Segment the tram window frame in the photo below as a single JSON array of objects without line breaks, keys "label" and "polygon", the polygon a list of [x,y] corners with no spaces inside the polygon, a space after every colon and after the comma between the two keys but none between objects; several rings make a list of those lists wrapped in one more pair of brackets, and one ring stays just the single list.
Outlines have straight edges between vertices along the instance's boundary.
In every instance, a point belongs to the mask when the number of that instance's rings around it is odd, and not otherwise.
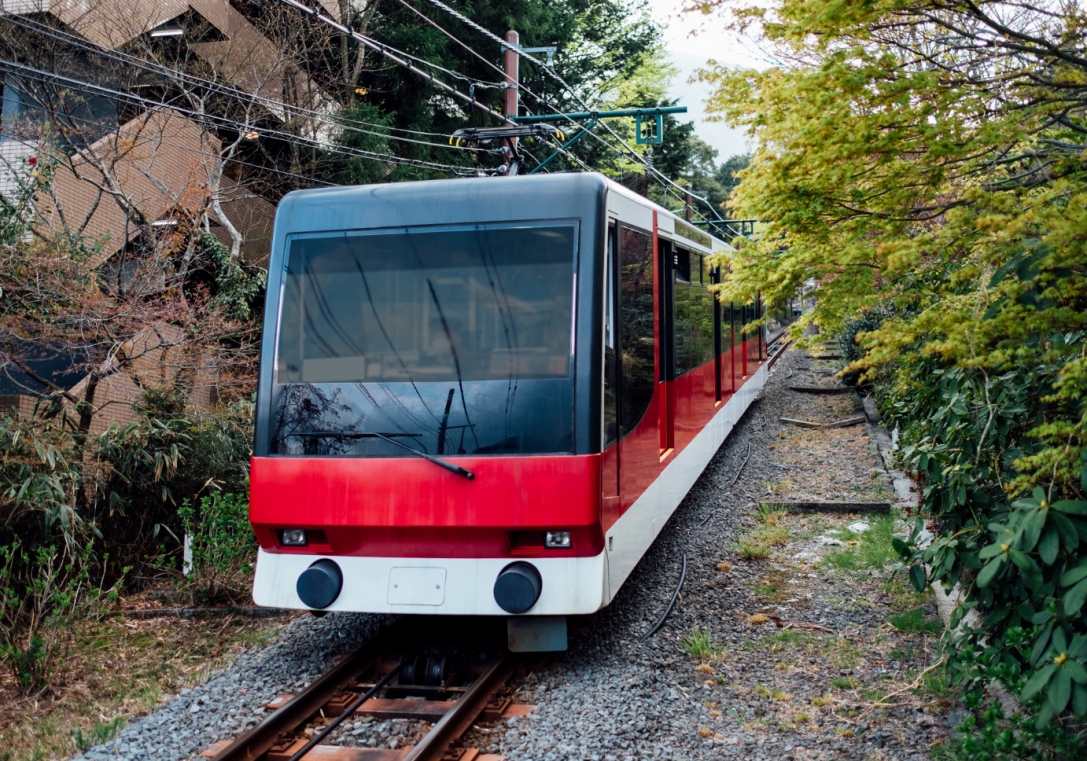
[{"label": "tram window frame", "polygon": [[605,255],[604,339],[603,343],[604,359],[602,410],[602,450],[619,441],[619,346],[617,305],[618,299],[618,278],[616,277],[618,260],[618,233],[617,224],[613,221],[608,224]]},{"label": "tram window frame", "polygon": [[[671,379],[677,379],[713,361],[715,349],[716,317],[714,307],[715,298],[709,287],[712,283],[712,267],[708,260],[708,253],[677,247],[674,259],[674,274],[672,278],[674,307],[672,323],[670,329],[674,347],[674,371]],[[696,329],[700,326],[709,328],[709,333],[701,333]]]},{"label": "tram window frame", "polygon": [[691,347],[691,305],[693,294],[693,288],[698,284],[691,282],[692,269],[691,264],[692,251],[676,245],[673,256],[672,289],[672,309],[671,332],[673,360],[672,380],[677,379],[690,371],[689,358]]},{"label": "tram window frame", "polygon": [[[654,249],[652,232],[619,221],[617,228],[618,234],[618,345],[619,364],[618,427],[620,439],[636,429],[650,408],[656,384],[656,367],[657,355],[654,326],[656,313],[656,302],[654,298]],[[628,259],[627,248],[628,235],[642,237],[640,280],[637,293],[626,288]],[[625,361],[629,357],[634,358],[636,352],[642,364],[642,375],[636,379],[629,372],[634,363]],[[628,318],[628,311],[639,310],[638,326],[644,331],[639,337],[632,333],[636,323]],[[623,298],[632,294],[641,298],[628,300]]]}]

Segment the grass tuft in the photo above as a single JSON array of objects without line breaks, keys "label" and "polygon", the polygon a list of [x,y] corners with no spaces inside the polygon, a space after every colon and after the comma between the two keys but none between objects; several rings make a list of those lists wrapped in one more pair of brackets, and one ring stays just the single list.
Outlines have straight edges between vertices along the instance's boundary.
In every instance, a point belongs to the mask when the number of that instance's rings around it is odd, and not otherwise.
[{"label": "grass tuft", "polygon": [[760,685],[756,685],[756,693],[761,697],[782,702],[786,702],[791,700],[792,696],[779,689]]},{"label": "grass tuft", "polygon": [[763,560],[769,557],[770,553],[770,548],[765,545],[746,540],[740,540],[737,545],[736,552],[742,559],[750,561]]},{"label": "grass tuft", "polygon": [[874,515],[867,518],[870,527],[867,531],[855,536],[856,542],[828,554],[823,558],[823,563],[841,571],[866,572],[872,569],[882,569],[897,559],[897,554],[892,547],[891,540],[894,532],[895,514],[887,515]]},{"label": "grass tuft", "polygon": [[708,629],[695,627],[692,632],[681,640],[681,644],[691,657],[703,662],[720,660],[727,651],[724,647],[716,643]]},{"label": "grass tuft", "polygon": [[909,611],[893,615],[887,619],[889,623],[901,632],[908,634],[923,634],[938,637],[943,633],[943,624],[939,619],[930,616],[927,607],[919,607]]},{"label": "grass tuft", "polygon": [[746,560],[762,560],[769,557],[771,548],[785,545],[792,539],[789,531],[783,524],[787,512],[764,505],[758,508],[754,515],[756,527],[741,537],[736,546],[735,551],[742,558]]},{"label": "grass tuft", "polygon": [[105,722],[97,721],[85,735],[81,727],[70,732],[77,751],[81,753],[85,752],[94,746],[110,741],[117,736],[126,723],[124,716],[118,716],[111,720]]}]

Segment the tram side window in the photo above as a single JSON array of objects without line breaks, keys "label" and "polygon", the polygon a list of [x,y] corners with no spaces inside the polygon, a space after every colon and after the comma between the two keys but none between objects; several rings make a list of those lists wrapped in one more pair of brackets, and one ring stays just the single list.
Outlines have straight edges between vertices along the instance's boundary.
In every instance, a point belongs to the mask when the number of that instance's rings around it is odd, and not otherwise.
[{"label": "tram side window", "polygon": [[707,327],[707,347],[706,362],[712,361],[716,353],[715,334],[716,320],[715,308],[717,301],[716,294],[709,288],[716,283],[714,278],[715,272],[714,268],[709,257],[703,257],[704,270],[703,279],[705,291],[703,305]]},{"label": "tram side window", "polygon": [[674,321],[676,378],[700,367],[713,359],[713,294],[708,290],[710,283],[709,266],[703,256],[680,248],[677,252],[675,280],[675,314]]},{"label": "tram side window", "polygon": [[608,229],[605,269],[604,328],[604,388],[603,411],[603,448],[608,447],[618,439],[618,368],[615,302],[617,254],[617,229],[613,223]]},{"label": "tram side window", "polygon": [[[691,309],[692,295],[691,272],[691,254],[687,249],[676,248],[674,262],[674,291],[673,336],[675,377],[680,377],[691,369],[692,351],[691,340]],[[698,276],[698,271],[694,270],[696,281]]]},{"label": "tram side window", "polygon": [[621,374],[619,401],[619,418],[621,434],[625,435],[635,428],[648,409],[654,389],[654,313],[653,290],[653,248],[651,235],[640,231],[620,226],[619,247],[620,281],[619,286]]},{"label": "tram side window", "polygon": [[708,264],[703,256],[693,253],[691,317],[691,365],[688,370],[693,370],[712,360],[713,356],[713,320],[712,293],[708,290],[710,281]]}]

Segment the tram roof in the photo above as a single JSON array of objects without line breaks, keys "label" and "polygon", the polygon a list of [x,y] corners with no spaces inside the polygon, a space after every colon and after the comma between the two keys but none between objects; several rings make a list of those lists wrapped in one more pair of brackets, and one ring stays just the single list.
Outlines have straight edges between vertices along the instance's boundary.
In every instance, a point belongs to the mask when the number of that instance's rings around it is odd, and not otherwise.
[{"label": "tram roof", "polygon": [[[506,210],[521,203],[534,215],[548,213],[549,201],[566,200],[560,206],[568,207],[572,196],[595,196],[607,190],[651,210],[670,222],[668,232],[676,228],[698,229],[673,212],[599,173],[566,172],[541,175],[523,175],[511,178],[479,177],[317,188],[293,191],[280,200],[276,216],[278,228],[283,224],[288,232],[328,229],[327,221],[338,212],[349,210],[366,201],[380,203],[389,213],[386,222],[389,226],[418,223],[391,212],[399,208],[417,210],[420,204],[437,212],[442,209],[465,211],[478,208],[491,209],[497,205]],[[712,245],[703,245],[714,252],[735,250],[728,244],[704,231],[698,231],[712,240]]]}]

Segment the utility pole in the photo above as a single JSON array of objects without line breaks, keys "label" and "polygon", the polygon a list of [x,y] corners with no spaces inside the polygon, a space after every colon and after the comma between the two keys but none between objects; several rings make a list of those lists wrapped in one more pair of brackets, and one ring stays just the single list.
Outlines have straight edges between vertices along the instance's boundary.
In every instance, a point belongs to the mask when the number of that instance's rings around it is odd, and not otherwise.
[{"label": "utility pole", "polygon": [[[590,132],[601,119],[627,117],[635,117],[636,143],[647,146],[647,172],[652,171],[652,146],[663,141],[664,115],[686,113],[687,107],[676,106],[564,113],[559,112],[521,116],[519,112],[519,59],[521,53],[544,53],[547,57],[547,68],[552,65],[557,46],[521,48],[518,31],[510,30],[504,34],[502,48],[504,59],[504,88],[502,113],[507,123],[498,127],[464,128],[455,131],[448,142],[458,146],[464,141],[479,145],[488,145],[499,141],[503,142],[504,166],[498,171],[501,176],[516,176],[521,166],[521,158],[517,150],[520,137],[532,137],[546,141],[557,140],[560,144],[554,152],[530,170],[529,175],[538,172]],[[574,123],[578,129],[577,133],[567,139],[560,127],[549,123]],[[653,123],[643,128],[643,119],[652,119]],[[285,0],[291,4],[297,0]],[[688,195],[688,208],[691,201]]]},{"label": "utility pole", "polygon": [[[505,82],[506,86],[503,102],[503,112],[506,117],[518,117],[519,93],[519,35],[516,31],[510,30],[504,36],[506,43],[504,55]],[[512,161],[517,151],[518,137],[512,137],[507,140],[509,151],[506,156],[506,164],[509,169],[508,176],[516,174],[517,164]]]},{"label": "utility pole", "polygon": [[692,185],[688,182],[685,186],[686,195],[685,202],[685,218],[688,222],[692,220],[693,213],[692,198]]}]

